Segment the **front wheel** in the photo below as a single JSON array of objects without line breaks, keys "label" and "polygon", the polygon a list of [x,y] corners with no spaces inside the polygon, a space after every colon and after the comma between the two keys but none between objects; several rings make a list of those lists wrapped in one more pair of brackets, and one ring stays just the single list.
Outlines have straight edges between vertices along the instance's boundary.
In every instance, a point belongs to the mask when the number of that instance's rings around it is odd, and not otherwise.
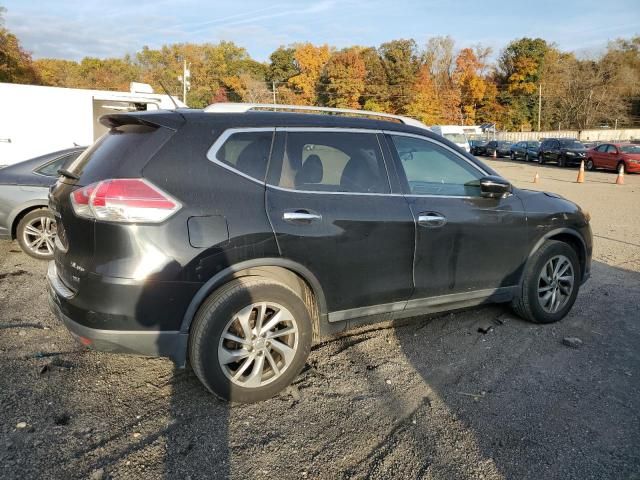
[{"label": "front wheel", "polygon": [[524,158],[525,162],[530,162],[529,156],[528,153],[526,153]]},{"label": "front wheel", "polygon": [[617,166],[616,171],[618,172],[622,171],[623,174],[626,174],[627,172],[626,166],[625,162],[621,161],[620,161]]},{"label": "front wheel", "polygon": [[590,157],[587,161],[585,166],[588,171],[592,171],[595,169],[593,160]]},{"label": "front wheel", "polygon": [[535,323],[550,323],[558,321],[565,317],[575,302],[579,288],[581,273],[578,257],[574,249],[566,243],[558,241],[548,240],[536,251],[527,264],[524,274],[520,293],[512,302],[512,307],[519,316]]},{"label": "front wheel", "polygon": [[560,156],[558,159],[558,167],[563,168],[567,167],[566,166],[566,159],[564,156]]},{"label": "front wheel", "polygon": [[544,165],[545,163],[545,159],[543,154],[541,152],[538,156],[538,162],[540,165]]},{"label": "front wheel", "polygon": [[55,237],[57,233],[55,217],[51,211],[47,208],[39,208],[27,213],[19,222],[16,229],[16,238],[21,248],[25,253],[34,258],[44,260],[51,260],[53,257]]},{"label": "front wheel", "polygon": [[513,152],[511,152],[510,156],[512,161],[515,161],[516,159],[515,153]]},{"label": "front wheel", "polygon": [[212,294],[198,310],[190,333],[189,356],[192,368],[199,379],[211,392],[226,400],[243,403],[252,403],[270,398],[288,386],[304,366],[310,350],[312,338],[311,316],[303,300],[287,286],[271,279],[255,276],[233,280]]}]

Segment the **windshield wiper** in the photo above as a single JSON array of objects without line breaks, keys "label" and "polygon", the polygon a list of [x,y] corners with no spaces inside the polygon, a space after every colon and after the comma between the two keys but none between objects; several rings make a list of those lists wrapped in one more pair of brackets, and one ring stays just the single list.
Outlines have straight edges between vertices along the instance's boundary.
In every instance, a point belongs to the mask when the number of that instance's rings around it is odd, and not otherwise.
[{"label": "windshield wiper", "polygon": [[80,178],[79,176],[65,169],[59,169],[57,172],[58,174],[71,179],[74,180],[79,180]]}]

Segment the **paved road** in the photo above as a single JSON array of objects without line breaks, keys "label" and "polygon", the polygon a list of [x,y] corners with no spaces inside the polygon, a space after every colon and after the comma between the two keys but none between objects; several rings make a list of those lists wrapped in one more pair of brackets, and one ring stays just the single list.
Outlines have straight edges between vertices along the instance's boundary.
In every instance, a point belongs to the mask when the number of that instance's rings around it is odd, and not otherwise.
[{"label": "paved road", "polygon": [[[377,327],[315,347],[305,369],[288,392],[262,404],[230,407],[207,394],[190,371],[175,371],[167,360],[83,352],[47,311],[44,287],[45,265],[24,257],[13,243],[0,241],[0,478],[154,478],[260,478],[605,479],[640,479],[640,176],[627,176],[625,187],[613,186],[613,173],[588,174],[586,184],[574,184],[576,171],[498,160],[488,162],[521,187],[552,190],[580,203],[592,213],[595,242],[593,278],[585,285],[571,314],[559,324],[540,326],[525,323],[503,306],[492,306],[440,316],[414,319],[396,328]],[[563,337],[578,336],[585,343],[578,350],[562,345]],[[536,170],[542,178],[538,185],[530,183]]]}]

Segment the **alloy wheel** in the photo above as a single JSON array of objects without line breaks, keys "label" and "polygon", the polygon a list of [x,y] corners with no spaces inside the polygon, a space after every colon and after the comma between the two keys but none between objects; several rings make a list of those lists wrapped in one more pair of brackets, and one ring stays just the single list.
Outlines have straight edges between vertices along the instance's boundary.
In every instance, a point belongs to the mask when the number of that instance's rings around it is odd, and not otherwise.
[{"label": "alloy wheel", "polygon": [[564,307],[569,300],[573,291],[575,280],[575,275],[572,263],[565,255],[556,255],[547,261],[542,269],[538,279],[537,289],[538,293],[538,301],[543,310],[549,313],[555,313]]},{"label": "alloy wheel", "polygon": [[297,323],[291,312],[280,304],[268,302],[260,302],[249,305],[235,314],[225,327],[218,346],[218,359],[225,376],[236,385],[247,388],[257,388],[269,384],[278,378],[289,368],[295,357],[299,341],[299,335]]},{"label": "alloy wheel", "polygon": [[54,245],[56,234],[56,223],[54,219],[46,216],[41,216],[32,219],[25,227],[23,233],[23,237],[24,243],[31,252],[37,256],[49,256],[53,254]]}]

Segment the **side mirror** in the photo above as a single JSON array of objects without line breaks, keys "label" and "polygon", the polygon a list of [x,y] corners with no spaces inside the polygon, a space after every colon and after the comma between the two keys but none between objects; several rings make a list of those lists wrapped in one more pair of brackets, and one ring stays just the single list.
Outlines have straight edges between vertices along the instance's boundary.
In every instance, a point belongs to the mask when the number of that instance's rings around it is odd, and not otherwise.
[{"label": "side mirror", "polygon": [[512,191],[512,187],[511,183],[501,177],[495,176],[487,176],[480,179],[480,192],[482,197],[489,198],[504,198],[510,195]]}]

